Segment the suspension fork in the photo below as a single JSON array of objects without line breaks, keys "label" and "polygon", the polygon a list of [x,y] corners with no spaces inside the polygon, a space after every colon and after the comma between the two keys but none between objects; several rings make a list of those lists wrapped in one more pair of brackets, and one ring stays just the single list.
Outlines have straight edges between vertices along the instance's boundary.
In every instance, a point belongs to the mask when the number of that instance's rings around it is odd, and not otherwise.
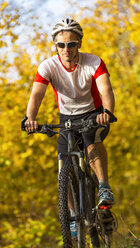
[{"label": "suspension fork", "polygon": [[75,164],[76,162],[75,163],[75,159],[76,158],[72,157],[71,152],[73,151],[74,147],[74,135],[72,131],[69,131],[68,134],[68,152],[64,154],[63,153],[59,153],[58,156],[58,160],[59,174],[64,164],[64,158],[68,156],[71,156],[72,158],[73,163]]},{"label": "suspension fork", "polygon": [[[68,134],[68,152],[72,153],[70,154],[73,155],[75,154],[76,156],[73,156],[72,155],[72,161],[74,165],[78,163],[76,162],[79,162],[78,172],[79,182],[79,191],[80,207],[80,213],[81,217],[85,218],[85,168],[84,155],[84,151],[78,152],[73,152],[75,143],[75,138],[73,132],[70,131]],[[78,160],[80,161],[77,161],[77,157],[78,157]]]},{"label": "suspension fork", "polygon": [[80,206],[80,213],[83,219],[84,217],[85,219],[85,165],[84,156],[84,152],[80,152],[79,161],[79,165],[80,167],[78,168],[79,172],[78,170],[79,180],[79,190]]},{"label": "suspension fork", "polygon": [[73,131],[69,131],[68,134],[68,153],[62,154],[61,152],[58,156],[59,170],[59,174],[64,164],[64,157],[68,157],[67,156],[71,157],[73,165],[75,165],[79,164],[78,171],[79,187],[79,191],[80,209],[80,213],[83,218],[85,217],[85,168],[84,153],[83,151],[77,152],[79,151],[73,151],[75,150],[74,145],[75,147],[75,140],[74,136]]},{"label": "suspension fork", "polygon": [[[79,186],[79,199],[80,203],[79,201],[80,209],[80,214],[82,218],[85,218],[85,168],[83,152],[72,152],[68,154],[72,157],[74,157],[78,156],[79,160],[78,172]],[[64,157],[68,155],[66,154],[61,154],[61,152],[58,156],[59,166],[59,174],[64,164]]]},{"label": "suspension fork", "polygon": [[60,172],[64,164],[64,157],[62,153],[59,153],[58,156],[58,165],[59,173],[57,174],[60,174]]}]

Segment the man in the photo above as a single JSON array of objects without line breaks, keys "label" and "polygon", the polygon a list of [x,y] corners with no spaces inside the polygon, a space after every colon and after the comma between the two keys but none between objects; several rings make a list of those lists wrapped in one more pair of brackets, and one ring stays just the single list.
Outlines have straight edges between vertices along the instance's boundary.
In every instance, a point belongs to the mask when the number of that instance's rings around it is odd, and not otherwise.
[{"label": "man", "polygon": [[[66,18],[55,25],[52,32],[52,36],[56,46],[57,54],[48,59],[45,60],[40,64],[35,78],[31,95],[27,109],[27,115],[28,119],[25,124],[27,131],[37,130],[38,124],[36,118],[41,102],[45,94],[47,86],[50,82],[55,92],[56,97],[60,114],[60,122],[63,122],[68,119],[73,119],[77,120],[80,118],[87,119],[93,117],[98,124],[107,124],[107,128],[101,128],[82,134],[83,139],[87,147],[90,165],[96,174],[99,181],[99,205],[108,204],[113,204],[113,195],[108,182],[107,159],[107,152],[102,142],[108,133],[109,129],[109,123],[110,117],[109,113],[113,113],[114,107],[114,96],[109,78],[109,75],[106,67],[103,61],[97,56],[86,53],[80,53],[79,50],[81,46],[83,34],[81,26],[74,20]],[[65,151],[67,150],[63,137],[59,137],[58,142],[58,152]],[[103,110],[108,109],[108,114]]]}]

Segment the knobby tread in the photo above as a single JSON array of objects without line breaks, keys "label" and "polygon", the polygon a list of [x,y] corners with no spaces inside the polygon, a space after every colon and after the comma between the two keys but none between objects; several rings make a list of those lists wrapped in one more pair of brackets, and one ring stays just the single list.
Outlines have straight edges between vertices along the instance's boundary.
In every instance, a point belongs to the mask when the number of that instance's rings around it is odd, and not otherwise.
[{"label": "knobby tread", "polygon": [[[59,176],[59,213],[61,225],[62,233],[63,238],[64,248],[69,248],[73,247],[72,242],[72,240],[70,232],[70,216],[68,206],[68,182],[70,178],[70,184],[72,185],[73,197],[74,202],[76,211],[76,216],[80,216],[79,204],[78,185],[77,179],[75,175],[74,167],[71,165],[67,165],[65,164],[62,168],[60,173]],[[77,248],[85,248],[84,241],[85,243],[83,232],[83,225],[84,223],[82,221],[78,220],[78,234]]]}]

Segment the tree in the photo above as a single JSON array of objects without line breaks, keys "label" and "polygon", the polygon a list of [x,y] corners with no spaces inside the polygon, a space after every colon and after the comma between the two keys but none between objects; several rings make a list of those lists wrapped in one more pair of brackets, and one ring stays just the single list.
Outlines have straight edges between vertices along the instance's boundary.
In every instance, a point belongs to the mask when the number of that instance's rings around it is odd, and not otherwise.
[{"label": "tree", "polygon": [[95,54],[101,57],[105,62],[109,70],[111,80],[115,94],[116,101],[115,114],[119,121],[111,127],[111,132],[105,142],[109,153],[110,175],[110,181],[115,193],[116,205],[115,209],[118,215],[122,215],[130,226],[138,233],[139,227],[139,207],[140,203],[139,190],[139,165],[140,161],[139,146],[140,131],[139,124],[140,112],[139,108],[140,104],[140,54],[138,46],[139,42],[140,32],[139,24],[140,8],[138,1],[115,0],[111,1],[102,0],[97,2],[95,10],[93,10],[93,15],[83,19],[81,23],[85,30],[84,34],[83,47],[82,51],[87,51]]},{"label": "tree", "polygon": [[[56,247],[61,240],[60,229],[58,221],[57,177],[57,162],[56,137],[50,139],[41,135],[29,135],[20,131],[20,122],[26,113],[26,109],[32,85],[37,69],[37,61],[33,62],[29,51],[16,43],[15,27],[18,23],[19,15],[13,11],[9,12],[10,8],[7,2],[3,2],[1,9],[2,30],[1,41],[4,56],[1,59],[1,68],[4,72],[1,76],[0,91],[0,142],[1,146],[0,163],[0,179],[1,183],[0,198],[0,216],[1,220],[0,227],[0,243],[1,247],[13,248],[22,247],[44,247],[47,243],[49,247]],[[51,87],[48,87],[46,98],[43,102],[38,116],[39,123],[49,123],[57,121],[57,111],[56,102]],[[44,54],[48,55],[51,45],[47,39],[46,35],[35,32],[36,39],[31,41],[36,53],[36,57],[39,64],[39,58],[38,53]],[[14,75],[11,71],[16,72],[17,78],[10,78]],[[5,42],[3,38],[5,36],[7,37]],[[44,49],[46,43],[48,49]],[[12,59],[8,56],[12,53]],[[6,79],[9,74],[10,80]],[[11,25],[13,21],[15,24]]]}]

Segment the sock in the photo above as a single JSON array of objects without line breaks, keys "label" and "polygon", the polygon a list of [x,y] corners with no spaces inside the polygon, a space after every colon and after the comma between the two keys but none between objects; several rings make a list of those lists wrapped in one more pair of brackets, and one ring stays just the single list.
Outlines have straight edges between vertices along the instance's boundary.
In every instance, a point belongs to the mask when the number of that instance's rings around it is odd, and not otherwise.
[{"label": "sock", "polygon": [[103,186],[108,187],[110,187],[108,183],[108,181],[100,180],[99,181],[99,188]]},{"label": "sock", "polygon": [[75,211],[72,209],[70,209],[70,216],[73,217],[75,216]]}]

